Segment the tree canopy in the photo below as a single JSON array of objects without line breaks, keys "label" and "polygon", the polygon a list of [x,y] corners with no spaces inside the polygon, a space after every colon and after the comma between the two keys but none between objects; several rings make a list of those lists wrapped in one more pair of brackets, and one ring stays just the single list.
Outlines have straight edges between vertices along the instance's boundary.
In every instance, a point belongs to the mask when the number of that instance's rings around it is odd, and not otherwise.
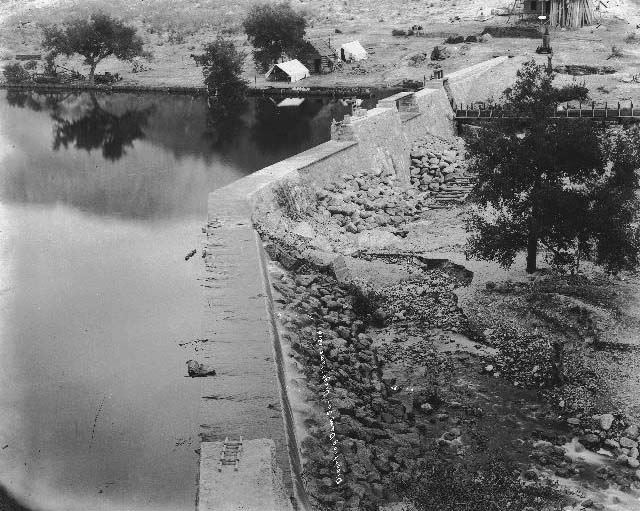
[{"label": "tree canopy", "polygon": [[206,45],[202,54],[192,56],[196,64],[203,67],[204,81],[210,94],[217,95],[227,101],[244,95],[249,84],[241,77],[246,56],[245,51],[238,51],[233,42],[218,35],[216,40]]},{"label": "tree canopy", "polygon": [[77,18],[65,23],[62,28],[55,26],[49,26],[44,29],[44,35],[43,46],[47,49],[67,56],[78,54],[84,57],[84,63],[90,67],[89,80],[93,83],[96,66],[107,57],[112,56],[122,60],[130,60],[135,57],[143,54],[143,41],[136,33],[136,29],[103,13],[92,13],[89,19]]},{"label": "tree canopy", "polygon": [[483,259],[495,260],[507,267],[512,265],[517,254],[522,250],[527,250],[527,272],[534,272],[537,268],[537,254],[540,247],[546,249],[552,263],[576,269],[581,260],[590,259],[612,271],[633,268],[639,264],[640,234],[638,223],[640,206],[636,193],[639,187],[638,174],[640,170],[640,131],[636,128],[612,127],[589,120],[549,118],[549,113],[559,92],[552,85],[553,77],[531,60],[518,71],[515,85],[504,93],[507,106],[528,116],[525,121],[507,120],[493,121],[468,139],[468,148],[471,158],[471,170],[478,173],[478,182],[473,194],[477,208],[468,216],[468,228],[471,233],[467,247],[468,254]]},{"label": "tree canopy", "polygon": [[254,60],[265,71],[284,54],[291,58],[296,58],[304,47],[304,38],[306,26],[306,20],[303,15],[294,11],[289,3],[284,2],[277,4],[261,4],[252,6],[243,22],[244,30],[255,49],[254,54]]}]

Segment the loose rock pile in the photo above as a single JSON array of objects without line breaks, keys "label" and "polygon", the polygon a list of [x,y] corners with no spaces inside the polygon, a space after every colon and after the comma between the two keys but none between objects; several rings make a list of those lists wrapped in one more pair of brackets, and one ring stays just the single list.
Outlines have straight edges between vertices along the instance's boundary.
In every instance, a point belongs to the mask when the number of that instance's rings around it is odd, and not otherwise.
[{"label": "loose rock pile", "polygon": [[343,175],[340,182],[332,183],[317,192],[318,203],[317,210],[321,216],[336,222],[348,232],[355,233],[382,227],[399,228],[407,222],[420,218],[421,214],[427,207],[426,199],[430,196],[408,187],[400,187],[394,176],[384,176],[373,173],[362,172],[354,175]]},{"label": "loose rock pile", "polygon": [[464,156],[461,151],[438,139],[431,137],[416,143],[412,150],[411,185],[401,183],[395,175],[378,171],[365,171],[352,175],[346,174],[316,192],[318,202],[315,210],[321,218],[330,219],[338,224],[344,231],[354,234],[373,229],[382,228],[401,231],[406,223],[421,219],[425,211],[450,207],[463,202],[473,187],[473,177],[465,171]]},{"label": "loose rock pile", "polygon": [[454,147],[432,138],[428,138],[414,144],[411,151],[411,183],[423,192],[431,191],[435,202],[431,208],[444,207],[457,203],[462,203],[473,187],[474,176],[467,173],[464,157],[461,151]]}]

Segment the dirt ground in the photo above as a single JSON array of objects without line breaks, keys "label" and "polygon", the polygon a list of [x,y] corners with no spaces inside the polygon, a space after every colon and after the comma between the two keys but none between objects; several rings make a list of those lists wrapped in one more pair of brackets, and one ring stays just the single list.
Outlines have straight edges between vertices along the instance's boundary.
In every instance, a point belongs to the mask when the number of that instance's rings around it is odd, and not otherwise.
[{"label": "dirt ground", "polygon": [[[396,85],[405,80],[429,81],[435,64],[429,58],[434,45],[445,47],[449,56],[439,63],[445,74],[499,55],[536,56],[535,50],[541,41],[527,38],[495,38],[485,43],[442,44],[447,34],[478,35],[487,27],[518,24],[518,18],[492,15],[491,10],[511,4],[506,0],[459,2],[455,0],[435,0],[431,2],[404,0],[379,0],[358,2],[351,0],[308,0],[294,2],[294,7],[305,13],[309,22],[307,37],[329,39],[334,46],[357,38],[370,53],[366,62],[346,65],[343,70],[323,75],[314,75],[295,86],[375,86]],[[255,0],[187,0],[177,3],[164,0],[97,2],[93,0],[35,0],[24,2],[5,0],[0,5],[0,65],[9,63],[16,53],[40,53],[41,24],[58,23],[71,16],[84,14],[97,7],[136,24],[152,57],[151,62],[141,61],[138,73],[130,63],[108,60],[99,65],[98,72],[119,72],[125,83],[184,86],[201,85],[202,75],[189,55],[199,52],[204,44],[220,33],[236,39],[238,45],[250,54],[252,49],[242,32],[241,21],[248,8]],[[598,25],[575,30],[551,29],[551,43],[554,50],[553,65],[611,66],[615,72],[607,75],[572,76],[567,74],[558,75],[558,82],[584,81],[589,88],[593,100],[614,102],[640,98],[640,85],[631,79],[640,69],[640,0],[611,0],[605,10],[597,15]],[[245,72],[246,79],[255,86],[287,84],[267,82],[248,57]],[[408,29],[416,23],[425,27],[423,36],[397,37],[390,35],[393,29]],[[86,72],[79,58],[61,59],[59,64]],[[611,57],[614,45],[618,51]]]}]

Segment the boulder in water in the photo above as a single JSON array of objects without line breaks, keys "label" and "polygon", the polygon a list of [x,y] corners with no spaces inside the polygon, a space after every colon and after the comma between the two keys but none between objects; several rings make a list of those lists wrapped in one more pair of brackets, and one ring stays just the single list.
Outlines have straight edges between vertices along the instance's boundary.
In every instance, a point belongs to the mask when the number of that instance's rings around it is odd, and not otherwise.
[{"label": "boulder in water", "polygon": [[193,378],[196,377],[201,377],[212,376],[216,375],[216,371],[212,368],[206,364],[202,364],[194,360],[188,360],[187,363],[188,375]]}]

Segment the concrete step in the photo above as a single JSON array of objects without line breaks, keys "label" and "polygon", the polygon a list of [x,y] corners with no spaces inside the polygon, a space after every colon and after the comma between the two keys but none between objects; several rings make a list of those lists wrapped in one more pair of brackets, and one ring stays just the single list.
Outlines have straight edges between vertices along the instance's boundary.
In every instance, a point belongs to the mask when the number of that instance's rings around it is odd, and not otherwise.
[{"label": "concrete step", "polygon": [[275,460],[275,443],[269,439],[244,441],[238,463],[228,467],[223,466],[220,471],[220,459],[224,442],[201,442],[200,447],[200,466],[198,488],[197,511],[292,511],[292,507],[283,485],[282,476]]}]

